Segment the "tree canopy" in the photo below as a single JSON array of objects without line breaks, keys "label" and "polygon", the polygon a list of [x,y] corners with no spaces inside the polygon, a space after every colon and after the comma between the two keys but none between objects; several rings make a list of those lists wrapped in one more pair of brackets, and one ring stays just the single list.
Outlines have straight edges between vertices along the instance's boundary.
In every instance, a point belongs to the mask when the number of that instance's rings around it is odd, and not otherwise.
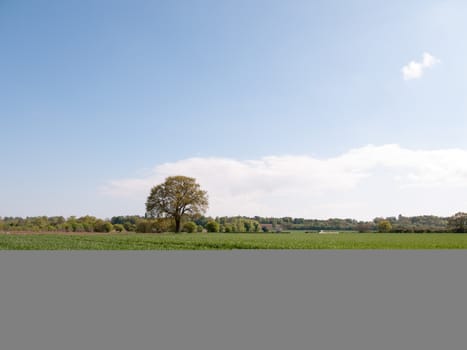
[{"label": "tree canopy", "polygon": [[448,220],[448,227],[451,231],[461,233],[463,233],[467,232],[467,213],[462,212],[458,212]]},{"label": "tree canopy", "polygon": [[386,220],[381,220],[378,224],[378,228],[379,232],[390,232],[392,228],[390,221]]},{"label": "tree canopy", "polygon": [[186,216],[196,216],[204,214],[208,207],[208,199],[207,192],[203,190],[194,178],[183,176],[172,176],[166,178],[165,182],[152,188],[146,202],[146,212],[149,217],[155,217],[159,218],[164,217],[173,218],[175,221],[175,231],[180,233],[182,218]]}]

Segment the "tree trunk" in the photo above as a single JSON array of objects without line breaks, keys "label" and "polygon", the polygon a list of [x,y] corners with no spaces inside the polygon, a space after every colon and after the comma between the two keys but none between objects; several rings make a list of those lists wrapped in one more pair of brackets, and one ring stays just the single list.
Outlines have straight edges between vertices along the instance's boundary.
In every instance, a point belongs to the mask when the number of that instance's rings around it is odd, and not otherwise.
[{"label": "tree trunk", "polygon": [[179,233],[181,230],[180,224],[181,222],[181,218],[179,217],[175,217],[176,228],[175,229],[176,233]]}]

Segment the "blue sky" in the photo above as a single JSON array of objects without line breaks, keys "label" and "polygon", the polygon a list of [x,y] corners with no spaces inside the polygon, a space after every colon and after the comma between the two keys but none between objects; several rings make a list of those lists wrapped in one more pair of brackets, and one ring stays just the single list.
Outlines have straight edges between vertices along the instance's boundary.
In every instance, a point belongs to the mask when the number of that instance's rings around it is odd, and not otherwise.
[{"label": "blue sky", "polygon": [[[143,214],[147,189],[175,171],[197,177],[210,194],[212,215],[270,215],[315,217],[350,216],[364,218],[381,215],[432,213],[444,216],[467,207],[455,194],[467,189],[467,181],[461,161],[467,151],[467,65],[467,3],[463,1],[92,1],[42,1],[0,0],[0,114],[2,130],[0,141],[0,216],[21,215],[96,215]],[[335,188],[318,194],[309,188],[325,188],[326,164],[356,152],[368,156],[368,145],[374,145],[377,158],[389,159],[398,150],[409,159],[419,151],[425,161],[414,170],[409,162],[394,164],[374,162],[370,169],[354,166],[338,166],[343,176],[335,179]],[[413,180],[422,173],[432,175],[417,193],[406,193],[400,178],[411,178],[410,186],[421,187]],[[300,178],[272,162],[270,156],[294,170],[311,160]],[[443,159],[454,159],[450,174],[426,173],[431,169],[446,169]],[[257,193],[250,186],[258,177],[271,184]],[[418,70],[410,79],[404,79],[403,66]],[[433,58],[433,64],[423,66],[424,53]],[[353,183],[355,173],[366,179]],[[195,157],[200,163],[194,168],[190,165]],[[388,203],[381,204],[381,196],[388,196]],[[422,196],[435,199],[431,206]],[[236,167],[223,167],[228,160]],[[209,166],[209,174],[201,168]]]}]

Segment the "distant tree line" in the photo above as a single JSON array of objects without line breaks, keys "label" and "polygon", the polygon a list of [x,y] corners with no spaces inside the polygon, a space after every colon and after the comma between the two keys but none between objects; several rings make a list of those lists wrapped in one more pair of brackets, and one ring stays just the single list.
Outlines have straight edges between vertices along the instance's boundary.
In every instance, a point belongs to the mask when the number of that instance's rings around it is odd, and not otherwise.
[{"label": "distant tree line", "polygon": [[0,217],[0,230],[7,231],[55,232],[53,231],[70,232],[110,232],[117,229],[113,226],[109,220],[105,220],[90,216],[84,216],[79,218],[72,216],[66,219],[62,216],[46,217],[48,216],[40,216],[38,217],[28,217],[24,218],[20,217]]},{"label": "distant tree line", "polygon": [[[427,232],[454,232],[463,233],[467,232],[467,213],[458,213],[450,217],[427,216],[416,216],[410,217],[400,215],[396,217],[376,218],[370,221],[359,221],[352,219],[344,219],[332,218],[325,220],[284,217],[280,218],[274,217],[248,217],[244,216],[226,217],[188,216],[180,223],[181,231],[193,233],[200,232],[230,232],[249,233],[282,230],[296,230],[317,231],[321,230],[344,231],[373,232],[416,233]],[[134,215],[132,216],[116,216],[109,219],[102,219],[92,216],[72,217],[66,218],[59,216],[49,217],[45,216],[31,217],[0,217],[0,231],[56,232],[131,232],[150,233],[175,232],[176,228],[173,220],[169,218],[153,218]]]},{"label": "distant tree line", "polygon": [[[389,230],[391,232],[405,233],[418,232],[444,232],[452,229],[448,225],[449,218],[429,215],[408,217],[400,215],[397,217],[379,217],[369,221],[360,221],[349,218],[344,219],[336,218],[332,218],[324,220],[284,217],[280,218],[270,217],[261,217],[257,216],[253,218],[261,224],[270,224],[274,227],[279,226],[283,229],[288,230],[296,230],[317,231],[321,230],[344,231],[356,231],[360,232],[383,231]],[[380,225],[381,222],[387,222],[391,225]]]},{"label": "distant tree line", "polygon": [[[110,219],[101,219],[91,216],[84,216],[78,218],[74,216],[67,218],[60,216],[49,217],[45,216],[33,217],[0,217],[0,231],[25,232],[99,232],[101,233],[120,232],[156,233],[169,232],[176,232],[176,227],[175,222],[170,218],[152,218],[134,215],[132,216],[117,216]],[[188,218],[181,223],[181,231],[190,233],[199,232],[260,232],[261,228],[260,224],[254,220],[239,217],[227,218],[214,218],[201,216],[196,218]]]}]

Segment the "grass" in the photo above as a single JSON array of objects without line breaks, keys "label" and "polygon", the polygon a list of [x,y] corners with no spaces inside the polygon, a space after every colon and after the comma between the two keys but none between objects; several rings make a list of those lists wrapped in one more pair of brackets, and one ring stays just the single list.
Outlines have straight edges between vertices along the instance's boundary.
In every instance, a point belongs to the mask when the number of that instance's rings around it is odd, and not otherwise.
[{"label": "grass", "polygon": [[442,233],[420,234],[344,233],[330,235],[322,235],[314,233],[294,232],[289,234],[265,233],[250,234],[229,233],[159,234],[88,234],[84,235],[76,234],[49,234],[45,233],[25,234],[0,234],[0,250],[221,250],[244,249],[467,249],[467,234],[450,234]]}]

